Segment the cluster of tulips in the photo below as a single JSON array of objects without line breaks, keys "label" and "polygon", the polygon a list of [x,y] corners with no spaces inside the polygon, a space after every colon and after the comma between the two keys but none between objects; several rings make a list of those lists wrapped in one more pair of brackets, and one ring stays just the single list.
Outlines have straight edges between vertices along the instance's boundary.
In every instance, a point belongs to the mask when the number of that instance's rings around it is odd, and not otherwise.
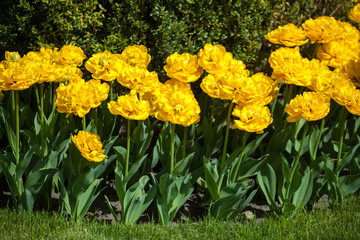
[{"label": "cluster of tulips", "polygon": [[[2,97],[6,90],[10,105],[1,105],[1,118],[10,146],[3,149],[0,155],[0,179],[3,174],[12,193],[14,206],[32,210],[36,201],[55,188],[60,194],[60,210],[69,214],[76,220],[82,219],[101,190],[101,181],[110,171],[115,173],[115,189],[122,207],[122,214],[120,220],[105,195],[106,201],[115,218],[127,223],[136,222],[152,202],[157,207],[160,223],[169,224],[198,184],[206,194],[204,205],[209,205],[211,215],[217,218],[235,217],[251,200],[259,189],[274,211],[290,212],[302,207],[328,193],[332,204],[340,203],[343,196],[357,191],[360,186],[360,160],[357,155],[360,144],[353,135],[359,130],[360,99],[360,31],[349,23],[339,21],[326,15],[303,22],[301,28],[289,23],[266,34],[265,38],[273,44],[284,45],[271,53],[268,61],[273,71],[270,77],[261,72],[251,75],[245,64],[220,45],[206,44],[196,55],[174,53],[167,58],[164,69],[170,80],[160,81],[156,72],[147,70],[151,57],[144,45],[130,45],[119,54],[106,51],[94,54],[86,60],[84,67],[91,74],[92,80],[84,80],[81,68],[86,57],[81,48],[71,45],[63,46],[60,50],[46,47],[28,53],[22,57],[16,52],[6,52],[4,61],[0,62],[0,86]],[[23,100],[34,93],[39,107],[33,112],[34,126],[20,132],[20,125],[25,126],[24,119],[32,104]],[[301,56],[300,46],[314,44],[314,53],[311,60]],[[349,12],[350,19],[360,23],[360,3]],[[190,84],[200,79],[203,93],[195,96]],[[115,131],[127,122],[126,139]],[[128,94],[122,95],[115,91],[117,83],[127,90]],[[161,132],[153,145],[154,127],[159,127]],[[339,119],[326,119],[336,101],[332,116],[338,115]],[[154,175],[153,169],[161,163],[161,170]],[[350,169],[350,175],[339,174],[345,169]],[[182,144],[177,133],[184,132]],[[201,111],[209,106],[211,110],[200,115]],[[105,124],[111,129],[104,134]],[[81,118],[81,128],[75,124]],[[231,127],[238,132],[230,134]],[[27,93],[19,97],[19,91]],[[322,120],[319,128],[316,120]],[[139,122],[134,129],[134,120]],[[119,124],[117,114],[122,117]],[[285,111],[287,123],[283,119]],[[316,153],[321,149],[321,157]],[[348,117],[347,111],[354,115]],[[337,157],[330,157],[335,152]]]}]

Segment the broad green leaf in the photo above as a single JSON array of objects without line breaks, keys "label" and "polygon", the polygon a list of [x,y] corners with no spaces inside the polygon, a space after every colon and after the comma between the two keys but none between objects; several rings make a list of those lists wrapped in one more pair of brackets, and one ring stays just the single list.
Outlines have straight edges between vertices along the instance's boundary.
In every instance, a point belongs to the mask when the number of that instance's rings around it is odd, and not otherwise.
[{"label": "broad green leaf", "polygon": [[97,191],[97,188],[102,180],[103,179],[97,179],[89,185],[85,190],[85,191],[78,195],[79,196],[75,199],[78,201],[76,212],[78,213],[76,217],[81,219],[86,213],[90,207],[93,202],[100,193],[103,190]]},{"label": "broad green leaf", "polygon": [[168,225],[170,222],[170,220],[168,211],[167,206],[165,202],[162,198],[161,195],[158,194],[156,197],[156,204],[160,221],[162,225]]},{"label": "broad green leaf", "polygon": [[[246,205],[242,204],[247,200],[249,201],[251,199],[247,199],[247,193],[250,189],[254,187],[255,183],[251,180],[239,183],[234,183],[223,188],[220,193],[221,198],[216,201],[215,202],[211,210],[211,214],[216,218],[223,218],[231,216],[234,216],[241,211]],[[251,197],[255,194],[253,193]]]},{"label": "broad green leaf", "polygon": [[[14,192],[18,198],[20,198],[23,191],[23,187],[22,180],[20,181],[16,181],[15,177],[15,173],[11,173],[11,169],[8,162],[8,159],[6,159],[10,156],[6,156],[0,153],[0,166],[1,166],[7,182],[9,182],[8,183],[10,190]],[[14,165],[16,165],[11,162],[9,163]]]},{"label": "broad green leaf", "polygon": [[271,160],[270,163],[274,171],[278,174],[280,174],[282,170],[281,171],[282,158],[280,154],[285,148],[288,141],[290,137],[290,132],[291,128],[287,127],[289,128],[284,129],[277,133],[272,136],[267,146],[267,147],[266,151],[269,155],[268,159]]},{"label": "broad green leaf", "polygon": [[338,183],[338,178],[332,170],[326,166],[325,167],[325,177],[326,179],[329,184],[334,183],[336,186]]},{"label": "broad green leaf", "polygon": [[170,205],[168,204],[168,208],[170,213],[170,221],[173,219],[180,208],[187,200],[194,189],[190,181],[191,177],[190,175],[186,175],[188,176],[183,176],[175,178],[175,182],[177,186],[178,191],[172,203],[171,202],[172,207],[169,207]]},{"label": "broad green leaf", "polygon": [[7,121],[5,121],[5,126],[8,139],[9,143],[15,157],[16,150],[17,148],[16,139],[16,135],[9,122]]},{"label": "broad green leaf", "polygon": [[258,149],[258,147],[264,138],[267,136],[268,132],[266,132],[259,136],[254,140],[249,143],[247,143],[243,151],[243,156],[249,156]]},{"label": "broad green leaf", "polygon": [[115,146],[114,149],[117,156],[118,161],[122,164],[121,165],[125,167],[126,161],[126,150],[127,152],[126,148],[125,148],[121,146]]},{"label": "broad green leaf", "polygon": [[[160,133],[156,143],[156,147],[158,151],[158,155],[160,159],[161,163],[164,168],[169,166],[170,153],[171,147],[171,143],[170,124],[166,123],[165,123],[161,132]],[[174,139],[174,145],[175,153],[179,148],[181,144],[180,140],[176,133],[175,132]]]},{"label": "broad green leaf", "polygon": [[321,156],[316,159],[312,161],[311,160],[310,167],[312,170],[314,176],[318,176],[320,173],[324,171],[324,156]]},{"label": "broad green leaf", "polygon": [[293,212],[296,208],[297,207],[293,204],[288,202],[285,202],[282,207],[282,212],[286,213]]},{"label": "broad green leaf", "polygon": [[242,179],[255,175],[260,169],[264,163],[265,161],[266,163],[267,156],[263,156],[261,158],[257,159],[250,158],[244,159],[243,159],[240,166],[238,175],[238,179]]},{"label": "broad green leaf", "polygon": [[124,181],[123,168],[120,162],[118,161],[116,161],[115,172],[115,189],[117,193],[117,195],[120,201],[122,206],[123,206],[124,202],[124,199],[126,191],[126,184]]},{"label": "broad green leaf", "polygon": [[339,179],[339,185],[341,189],[341,190],[344,194],[344,196],[346,196],[350,194],[354,194],[360,187],[360,174],[355,174],[357,175],[349,175],[341,176]]},{"label": "broad green leaf", "polygon": [[25,182],[25,189],[29,190],[33,195],[35,195],[40,194],[47,181],[50,181],[55,173],[59,170],[57,169],[41,169],[34,172],[31,172],[27,178]]},{"label": "broad green leaf", "polygon": [[316,125],[311,128],[309,136],[309,149],[310,155],[312,160],[316,159],[316,154],[318,149],[317,149],[316,145],[319,135],[321,134],[319,129],[317,125]]},{"label": "broad green leaf", "polygon": [[291,130],[292,136],[291,134],[292,139],[297,139],[297,137],[300,131],[303,127],[306,122],[306,120],[302,119],[300,119],[300,120],[296,122],[296,123],[292,125],[292,132]]},{"label": "broad green leaf", "polygon": [[105,151],[104,152],[105,155],[108,155],[110,150],[113,146],[113,145],[118,138],[118,136],[114,136],[116,137],[111,137],[104,147]]},{"label": "broad green leaf", "polygon": [[32,211],[33,209],[34,203],[34,199],[32,194],[29,190],[25,189],[21,196],[21,205],[24,209],[24,210],[28,211]]},{"label": "broad green leaf", "polygon": [[287,183],[290,183],[291,181],[291,176],[289,164],[286,158],[283,154],[281,154],[282,160],[282,172],[285,179]]},{"label": "broad green leaf", "polygon": [[298,208],[302,206],[306,206],[306,205],[310,199],[312,194],[313,188],[314,179],[312,174],[309,168],[308,167],[303,177],[302,178],[300,187],[294,192],[292,203]]},{"label": "broad green leaf", "polygon": [[275,202],[276,190],[276,176],[275,172],[271,166],[267,163],[266,163],[262,165],[262,167],[257,175],[257,182],[265,196],[269,205],[271,205],[272,208],[276,208]]},{"label": "broad green leaf", "polygon": [[342,158],[338,164],[336,170],[336,174],[339,174],[342,169],[349,164],[349,163],[354,157],[354,155],[356,155],[360,146],[360,143],[357,144],[357,145],[353,147],[351,151],[347,152]]},{"label": "broad green leaf", "polygon": [[107,205],[109,210],[113,216],[116,222],[119,222],[119,219],[118,219],[116,214],[107,196],[105,195],[104,194],[105,201]]},{"label": "broad green leaf", "polygon": [[288,186],[289,188],[287,191],[286,200],[289,200],[290,202],[291,197],[298,189],[300,187],[303,176],[302,175],[300,172],[300,166],[298,165],[295,170],[293,175],[291,181]]},{"label": "broad green leaf", "polygon": [[202,123],[202,131],[204,138],[204,144],[205,148],[204,155],[207,157],[209,157],[216,153],[223,145],[223,136],[222,131],[223,123],[221,123],[211,127],[207,119],[208,118],[204,118],[201,123]]},{"label": "broad green leaf", "polygon": [[128,174],[125,178],[124,181],[126,185],[130,180],[138,171],[145,159],[146,159],[147,155],[144,156],[140,159],[139,159],[133,164],[128,172]]},{"label": "broad green leaf", "polygon": [[152,186],[146,193],[145,190],[145,186],[150,178],[147,176],[142,176],[139,180],[139,182],[135,184],[127,190],[126,195],[124,201],[124,212],[122,218],[124,219],[123,222],[128,223],[135,223],[141,215],[148,207],[150,205],[156,194],[156,187]]},{"label": "broad green leaf", "polygon": [[26,169],[27,169],[30,162],[32,158],[34,151],[35,147],[30,147],[29,149],[16,167],[16,177],[15,177],[17,181],[21,180],[24,173]]},{"label": "broad green leaf", "polygon": [[219,177],[216,166],[213,166],[208,159],[204,156],[203,159],[204,159],[203,162],[205,175],[205,179],[206,185],[211,195],[213,200],[215,201],[220,198],[218,187],[217,185]]},{"label": "broad green leaf", "polygon": [[36,113],[34,120],[35,134],[38,135],[40,134],[41,128],[41,121],[40,117],[38,113]]},{"label": "broad green leaf", "polygon": [[132,138],[135,144],[137,150],[136,153],[136,159],[141,158],[146,152],[152,140],[154,130],[148,118],[147,120],[143,121],[133,130],[132,134]]},{"label": "broad green leaf", "polygon": [[190,154],[180,161],[176,163],[176,165],[174,166],[172,174],[174,177],[179,175],[187,168],[189,168],[189,164],[191,160],[194,155],[194,153],[192,153]]},{"label": "broad green leaf", "polygon": [[77,198],[79,194],[80,194],[86,190],[93,182],[101,176],[107,167],[114,159],[115,158],[107,158],[101,163],[95,163],[98,164],[97,166],[92,168],[88,171],[84,173],[77,177],[73,185],[72,190],[73,195]]}]

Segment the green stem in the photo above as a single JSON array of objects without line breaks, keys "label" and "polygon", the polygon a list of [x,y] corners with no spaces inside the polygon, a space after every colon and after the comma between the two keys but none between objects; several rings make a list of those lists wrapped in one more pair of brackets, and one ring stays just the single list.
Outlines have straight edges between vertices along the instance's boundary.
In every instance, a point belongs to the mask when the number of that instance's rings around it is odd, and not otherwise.
[{"label": "green stem", "polygon": [[348,111],[346,111],[344,107],[342,107],[341,114],[341,122],[339,128],[340,126],[340,132],[339,147],[336,166],[340,163],[341,159],[342,151],[342,147],[344,138],[344,134],[345,124],[348,113]]},{"label": "green stem", "polygon": [[40,105],[39,94],[37,84],[34,85],[35,90],[35,94],[37,103],[37,105]]},{"label": "green stem", "polygon": [[113,81],[111,81],[109,85],[110,85],[110,101],[113,101]]},{"label": "green stem", "polygon": [[15,91],[15,108],[16,128],[16,149],[15,153],[16,165],[19,163],[19,159],[20,143],[19,125],[19,95],[18,91]]},{"label": "green stem", "polygon": [[210,119],[210,129],[212,129],[213,120],[214,116],[215,107],[216,99],[212,98],[211,112]]},{"label": "green stem", "polygon": [[293,177],[297,168],[298,168],[299,162],[299,161],[301,154],[304,142],[308,129],[308,122],[305,122],[303,133],[300,145],[300,147],[295,160],[291,167],[290,180],[289,187],[287,188],[286,193],[287,199],[289,198],[288,194],[289,194],[291,184],[293,180]]},{"label": "green stem", "polygon": [[230,126],[230,122],[232,110],[234,103],[235,102],[231,102],[231,103],[228,110],[226,126],[226,131],[225,136],[223,149],[223,153],[221,163],[221,171],[224,168],[226,159],[226,155],[228,142],[229,132]]},{"label": "green stem", "polygon": [[41,157],[44,157],[44,85],[42,82],[40,85],[40,116],[41,122],[40,120],[41,128],[40,134],[41,136]]},{"label": "green stem", "polygon": [[321,139],[322,133],[324,126],[325,122],[325,118],[324,117],[321,121],[320,131],[318,136],[317,139],[315,147],[315,153],[313,159],[311,159],[312,161],[316,159],[317,152],[319,144]]},{"label": "green stem", "polygon": [[226,131],[225,138],[224,142],[223,153],[221,161],[220,177],[218,183],[217,182],[218,191],[220,192],[223,180],[224,180],[224,175],[226,175],[222,173],[223,168],[224,170],[225,165],[226,155],[226,151],[228,142],[229,130],[230,119],[232,110],[234,104],[232,101],[231,104],[230,104],[227,116]]},{"label": "green stem", "polygon": [[[277,102],[277,98],[275,98],[272,103],[271,110],[271,114],[273,119],[274,113],[274,112]],[[278,94],[279,94],[281,86],[279,84],[279,89],[277,93]]]},{"label": "green stem", "polygon": [[86,129],[86,119],[84,115],[82,118],[82,127],[85,132]]},{"label": "green stem", "polygon": [[126,178],[128,174],[129,162],[130,145],[130,139],[131,125],[131,121],[129,118],[127,121],[127,149],[126,154],[125,171],[124,178]]},{"label": "green stem", "polygon": [[175,128],[175,124],[170,123],[171,131],[171,150],[170,155],[171,153],[170,160],[170,174],[172,174],[174,166],[174,142]]},{"label": "green stem", "polygon": [[[293,84],[289,84],[291,85],[286,85],[285,96],[285,105],[289,103],[292,97],[293,92],[293,88],[294,88]],[[285,129],[287,126],[288,122],[286,121],[285,120],[282,128],[283,129]]]},{"label": "green stem", "polygon": [[[15,113],[16,115],[15,111],[16,107],[14,106],[16,105],[15,102],[15,90],[11,90],[11,114],[13,115],[11,115],[14,120],[15,118]],[[15,124],[13,123],[12,127],[15,127]]]},{"label": "green stem", "polygon": [[239,171],[240,167],[243,157],[244,150],[246,145],[246,143],[250,135],[250,133],[245,131],[243,132],[244,136],[243,134],[242,145],[242,151],[239,157],[239,160],[237,164],[236,165],[235,171],[233,172],[232,181],[235,182],[239,175]]},{"label": "green stem", "polygon": [[52,88],[53,86],[53,93],[52,91],[53,96],[52,94],[53,100],[53,105],[52,105],[54,110],[55,106],[56,108],[55,104],[56,100],[56,94],[57,84],[58,83],[54,82]]},{"label": "green stem", "polygon": [[186,127],[184,127],[184,132],[183,143],[182,154],[182,158],[183,160],[186,156],[186,148],[187,140],[188,128]]},{"label": "green stem", "polygon": [[98,111],[96,107],[95,112],[95,125],[97,133],[99,134],[99,129],[98,128],[99,124],[98,121],[99,123],[98,116]]}]

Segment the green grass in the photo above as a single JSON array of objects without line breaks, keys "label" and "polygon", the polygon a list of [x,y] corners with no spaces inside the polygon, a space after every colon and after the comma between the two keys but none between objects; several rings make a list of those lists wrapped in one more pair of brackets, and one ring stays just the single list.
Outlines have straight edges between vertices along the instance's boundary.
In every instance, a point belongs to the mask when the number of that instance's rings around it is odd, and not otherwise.
[{"label": "green grass", "polygon": [[224,222],[206,218],[198,222],[188,222],[166,227],[153,223],[149,223],[134,225],[125,225],[121,224],[111,225],[90,220],[86,220],[82,223],[72,223],[61,216],[56,214],[50,214],[43,212],[29,213],[22,211],[12,211],[8,209],[0,209],[0,239],[98,239],[176,239],[205,239],[209,240],[220,239],[339,239],[360,239],[360,194],[346,199],[342,206],[331,211],[321,210],[298,213],[293,216],[268,217],[261,223],[242,221],[228,221]]}]

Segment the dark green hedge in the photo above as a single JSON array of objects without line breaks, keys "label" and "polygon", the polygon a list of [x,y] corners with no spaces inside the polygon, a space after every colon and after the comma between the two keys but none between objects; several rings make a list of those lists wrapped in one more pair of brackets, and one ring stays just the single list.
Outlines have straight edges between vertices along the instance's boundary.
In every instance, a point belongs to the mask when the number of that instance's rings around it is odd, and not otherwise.
[{"label": "dark green hedge", "polygon": [[82,48],[89,58],[92,54],[106,49],[112,52],[120,53],[126,46],[134,44],[142,44],[147,46],[152,57],[150,69],[158,71],[161,77],[165,77],[162,70],[166,57],[176,51],[180,53],[187,52],[194,54],[207,43],[221,44],[237,58],[245,62],[252,71],[266,71],[266,60],[271,50],[272,45],[263,38],[265,34],[276,27],[290,22],[299,25],[308,18],[324,15],[331,15],[340,20],[347,20],[347,12],[355,4],[351,1],[337,0],[320,1],[310,0],[302,1],[256,0],[219,1],[211,0],[133,0],[125,1],[103,0],[93,1],[73,0],[1,0],[0,5],[0,56],[3,60],[5,51],[19,51],[22,55],[31,50],[37,50],[42,46],[60,47],[66,44],[73,44]]}]

